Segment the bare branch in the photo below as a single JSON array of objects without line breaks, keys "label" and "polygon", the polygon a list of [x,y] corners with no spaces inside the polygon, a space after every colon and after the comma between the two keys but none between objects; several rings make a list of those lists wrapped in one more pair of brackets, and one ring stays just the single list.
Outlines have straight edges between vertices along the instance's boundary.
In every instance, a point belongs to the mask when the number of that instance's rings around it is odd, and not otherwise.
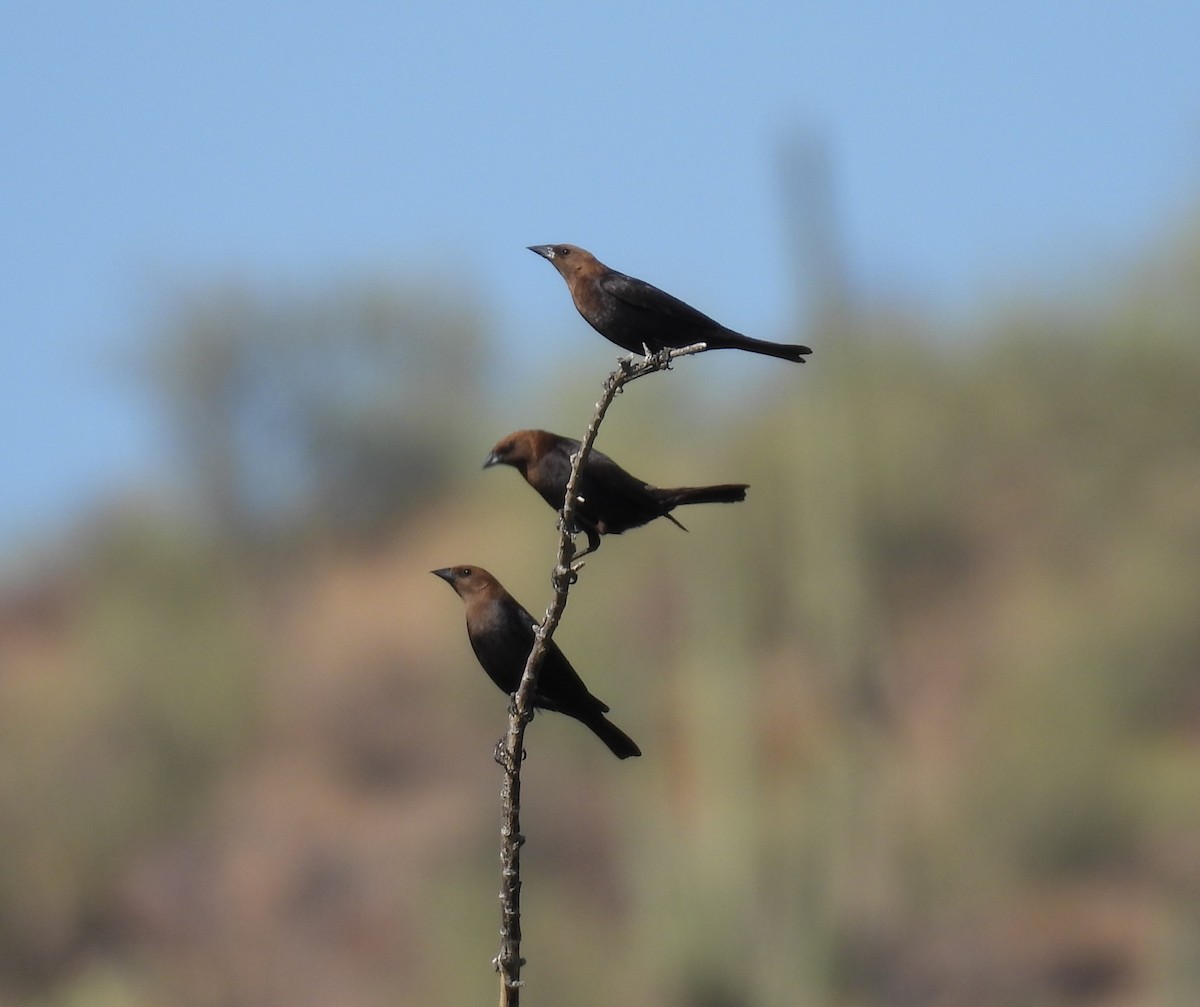
[{"label": "bare branch", "polygon": [[518,688],[510,703],[508,731],[497,747],[496,760],[503,767],[501,845],[501,950],[493,962],[501,977],[501,1007],[519,1007],[520,971],[524,961],[520,956],[520,848],[526,839],[520,832],[520,794],[524,731],[533,714],[533,699],[541,663],[566,606],[570,587],[577,579],[582,563],[575,560],[574,527],[578,481],[610,404],[625,385],[648,374],[668,369],[675,358],[704,351],[707,344],[697,343],[679,349],[668,348],[654,355],[620,357],[617,368],[609,375],[578,452],[572,457],[572,467],[558,524],[559,540],[552,582],[554,595],[541,624],[536,628],[534,642]]}]

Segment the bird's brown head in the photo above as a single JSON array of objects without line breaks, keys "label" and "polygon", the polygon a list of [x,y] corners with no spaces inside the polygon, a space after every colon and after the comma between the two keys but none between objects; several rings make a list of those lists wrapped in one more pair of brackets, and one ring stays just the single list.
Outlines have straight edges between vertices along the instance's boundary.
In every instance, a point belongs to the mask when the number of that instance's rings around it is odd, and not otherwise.
[{"label": "bird's brown head", "polygon": [[430,572],[446,581],[465,602],[498,589],[499,585],[495,578],[486,570],[477,566],[462,565],[434,570]]},{"label": "bird's brown head", "polygon": [[603,265],[589,252],[577,246],[569,244],[528,245],[528,249],[547,259],[568,282],[577,275],[604,269]]},{"label": "bird's brown head", "polygon": [[526,476],[528,467],[540,457],[542,442],[551,436],[544,431],[538,430],[520,430],[509,434],[498,442],[485,459],[483,467],[488,468],[497,465],[510,465]]}]

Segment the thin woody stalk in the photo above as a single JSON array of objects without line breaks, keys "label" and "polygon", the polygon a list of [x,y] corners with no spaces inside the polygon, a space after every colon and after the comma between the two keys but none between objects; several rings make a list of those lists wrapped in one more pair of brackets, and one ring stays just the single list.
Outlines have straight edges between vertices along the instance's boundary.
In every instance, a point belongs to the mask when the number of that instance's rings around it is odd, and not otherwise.
[{"label": "thin woody stalk", "polygon": [[576,581],[582,563],[572,562],[575,556],[573,529],[579,478],[608,409],[618,392],[632,380],[668,368],[675,358],[706,350],[705,343],[698,343],[642,357],[631,356],[618,359],[618,368],[609,375],[578,452],[572,457],[572,466],[559,519],[559,539],[552,583],[554,595],[541,624],[536,628],[534,640],[518,689],[509,706],[508,732],[497,746],[496,761],[503,767],[501,843],[501,950],[492,963],[501,976],[500,1007],[519,1007],[521,966],[525,963],[520,954],[521,933],[520,920],[520,849],[525,840],[520,828],[521,765],[524,755],[523,740],[526,727],[532,717],[537,678],[546,650],[566,607],[570,586]]}]

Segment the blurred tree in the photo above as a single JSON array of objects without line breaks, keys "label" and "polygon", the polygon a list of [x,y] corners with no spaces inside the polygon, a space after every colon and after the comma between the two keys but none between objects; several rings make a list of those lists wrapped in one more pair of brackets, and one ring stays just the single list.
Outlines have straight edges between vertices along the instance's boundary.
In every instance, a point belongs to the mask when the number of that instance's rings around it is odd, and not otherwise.
[{"label": "blurred tree", "polygon": [[231,286],[209,288],[171,303],[152,353],[151,376],[204,511],[219,527],[240,537],[259,535],[274,522],[293,528],[298,524],[355,536],[376,534],[435,493],[453,466],[458,433],[455,410],[444,408],[449,397],[468,402],[480,392],[482,338],[478,315],[459,294],[441,293],[429,285],[375,280],[304,292],[274,292]]}]

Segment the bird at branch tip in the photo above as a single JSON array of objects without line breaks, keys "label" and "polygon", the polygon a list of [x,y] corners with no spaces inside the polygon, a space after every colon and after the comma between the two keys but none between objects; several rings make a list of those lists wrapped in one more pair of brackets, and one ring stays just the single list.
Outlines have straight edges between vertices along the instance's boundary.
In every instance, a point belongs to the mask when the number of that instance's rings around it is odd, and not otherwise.
[{"label": "bird at branch tip", "polygon": [[594,329],[610,341],[632,353],[657,353],[667,348],[682,348],[701,341],[710,349],[738,349],[798,362],[813,351],[805,345],[776,343],[746,336],[722,325],[685,302],[644,281],[611,269],[586,250],[571,244],[528,245],[530,250],[548,260],[566,282],[577,310]]}]

